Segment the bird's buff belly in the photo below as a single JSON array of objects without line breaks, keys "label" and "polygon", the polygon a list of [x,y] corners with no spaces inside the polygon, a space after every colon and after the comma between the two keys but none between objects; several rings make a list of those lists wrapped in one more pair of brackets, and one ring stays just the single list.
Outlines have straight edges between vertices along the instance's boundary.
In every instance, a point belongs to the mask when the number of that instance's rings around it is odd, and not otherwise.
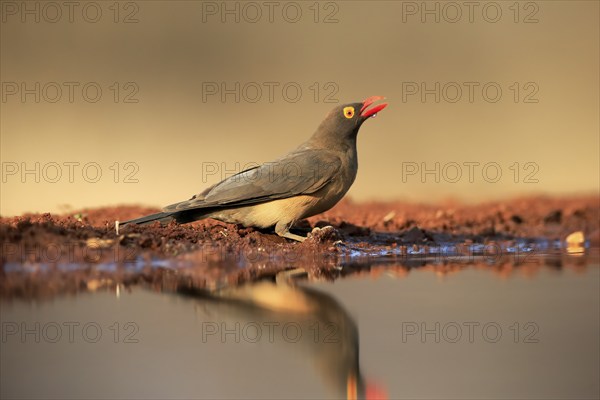
[{"label": "bird's buff belly", "polygon": [[207,216],[224,222],[241,224],[248,227],[268,228],[275,225],[280,222],[287,224],[322,212],[332,207],[335,203],[329,205],[323,204],[322,200],[317,197],[310,195],[302,195],[289,198],[276,200],[260,204],[232,209],[218,211]]}]

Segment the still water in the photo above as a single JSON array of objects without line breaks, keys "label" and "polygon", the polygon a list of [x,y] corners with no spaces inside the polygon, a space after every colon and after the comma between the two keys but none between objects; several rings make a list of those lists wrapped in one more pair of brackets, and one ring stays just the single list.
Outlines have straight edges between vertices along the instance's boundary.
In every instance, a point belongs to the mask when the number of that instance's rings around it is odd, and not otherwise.
[{"label": "still water", "polygon": [[491,267],[461,268],[454,274],[441,274],[427,268],[413,268],[403,274],[388,266],[370,266],[368,274],[355,274],[333,281],[301,281],[296,285],[268,282],[224,290],[216,299],[191,291],[174,293],[156,292],[141,288],[85,294],[43,301],[6,300],[0,303],[2,324],[0,393],[2,398],[276,398],[345,398],[383,396],[390,398],[599,398],[600,267],[595,260],[577,268],[543,267],[530,274],[518,269],[509,274],[494,273]]}]

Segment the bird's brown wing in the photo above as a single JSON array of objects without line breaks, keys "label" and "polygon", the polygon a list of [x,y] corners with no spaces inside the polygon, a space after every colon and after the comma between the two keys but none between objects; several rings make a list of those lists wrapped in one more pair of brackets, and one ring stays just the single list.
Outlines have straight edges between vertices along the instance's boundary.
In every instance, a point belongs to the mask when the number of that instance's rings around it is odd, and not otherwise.
[{"label": "bird's brown wing", "polygon": [[189,200],[170,205],[164,208],[164,212],[174,212],[194,209],[218,207],[233,207],[256,204],[278,199],[289,198],[297,195],[314,193],[332,180],[341,168],[341,161],[339,157],[326,150],[311,150],[296,151],[281,159],[243,171],[220,182]]}]

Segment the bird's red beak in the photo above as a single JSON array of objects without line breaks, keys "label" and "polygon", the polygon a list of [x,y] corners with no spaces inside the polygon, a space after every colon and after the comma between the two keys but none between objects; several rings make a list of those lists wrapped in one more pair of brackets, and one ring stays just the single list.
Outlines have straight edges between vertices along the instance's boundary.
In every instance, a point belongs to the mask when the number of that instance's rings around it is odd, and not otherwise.
[{"label": "bird's red beak", "polygon": [[374,108],[367,109],[368,107],[377,101],[385,99],[385,97],[379,96],[372,96],[364,100],[362,108],[360,109],[361,117],[368,118],[374,115],[385,108],[389,104],[385,103],[379,104],[373,107]]}]

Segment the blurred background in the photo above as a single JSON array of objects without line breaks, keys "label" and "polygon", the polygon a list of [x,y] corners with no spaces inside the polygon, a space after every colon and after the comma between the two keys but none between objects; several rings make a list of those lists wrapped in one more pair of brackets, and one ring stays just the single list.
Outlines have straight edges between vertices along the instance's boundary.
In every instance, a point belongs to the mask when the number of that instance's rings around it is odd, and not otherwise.
[{"label": "blurred background", "polygon": [[123,204],[161,206],[182,200],[245,167],[275,159],[307,139],[331,107],[375,95],[387,96],[390,105],[377,118],[366,123],[359,134],[359,175],[348,196],[356,200],[405,200],[433,202],[450,198],[470,202],[541,193],[558,195],[599,191],[599,2],[583,1],[489,2],[404,2],[400,1],[264,2],[139,1],[135,2],[1,2],[0,70],[2,85],[0,118],[2,178],[0,215],[11,215]]}]

